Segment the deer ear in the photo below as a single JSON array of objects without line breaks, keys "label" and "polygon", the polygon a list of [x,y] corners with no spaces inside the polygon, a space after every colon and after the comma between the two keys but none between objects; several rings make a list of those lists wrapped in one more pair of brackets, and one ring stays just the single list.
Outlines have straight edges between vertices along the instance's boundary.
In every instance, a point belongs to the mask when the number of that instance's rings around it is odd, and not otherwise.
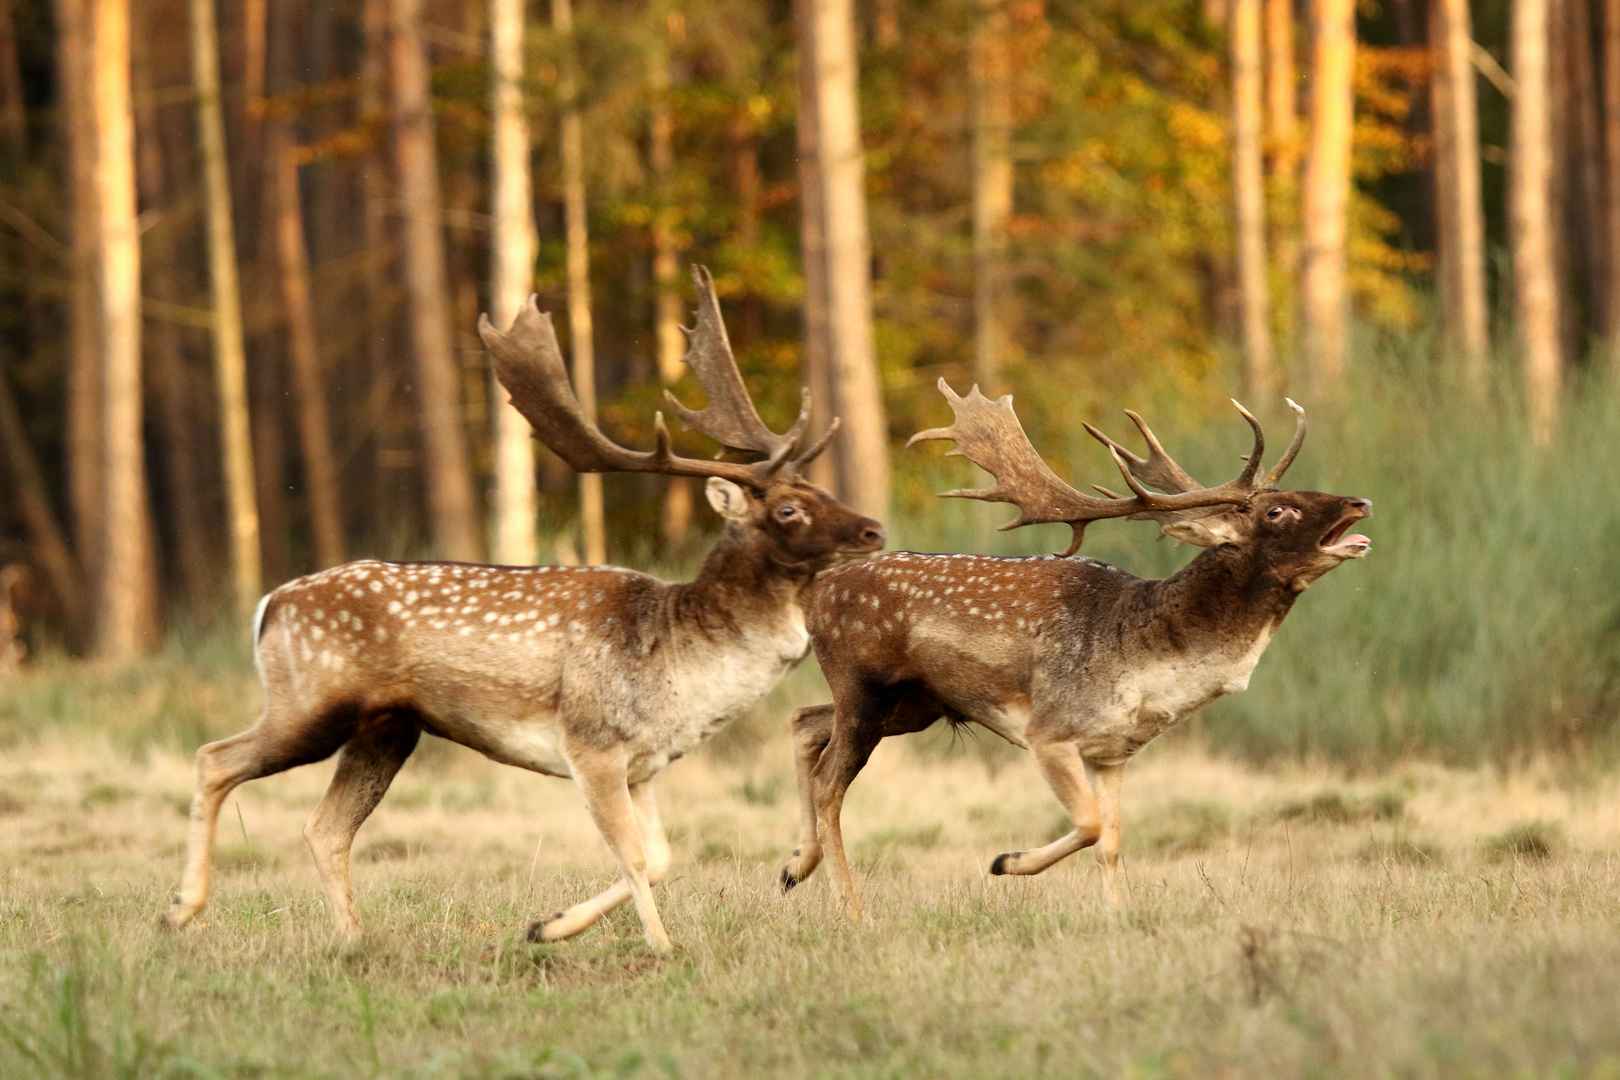
[{"label": "deer ear", "polygon": [[1238,537],[1231,523],[1221,516],[1214,516],[1202,519],[1185,519],[1166,523],[1161,530],[1162,534],[1176,540],[1204,548],[1210,548],[1238,542]]},{"label": "deer ear", "polygon": [[742,487],[734,482],[717,477],[710,477],[706,485],[706,494],[710,504],[716,512],[729,521],[741,521],[747,518],[749,511],[747,495]]}]

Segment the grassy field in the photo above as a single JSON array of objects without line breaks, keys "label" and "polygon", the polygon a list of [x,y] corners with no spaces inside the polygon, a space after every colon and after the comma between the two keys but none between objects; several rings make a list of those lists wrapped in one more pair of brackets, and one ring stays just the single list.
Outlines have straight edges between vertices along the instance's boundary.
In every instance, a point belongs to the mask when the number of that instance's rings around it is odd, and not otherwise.
[{"label": "grassy field", "polygon": [[[1620,793],[1613,784],[1531,766],[1503,772],[1407,763],[1368,779],[1299,764],[1257,771],[1207,755],[1186,739],[1150,748],[1127,779],[1125,852],[1132,897],[1123,915],[1106,909],[1088,855],[1032,879],[988,878],[990,858],[1067,828],[1027,757],[930,735],[885,743],[851,794],[846,821],[869,917],[853,925],[839,915],[820,876],[786,896],[774,884],[795,830],[787,743],[771,724],[751,724],[659,780],[678,863],[659,900],[679,952],[667,960],[649,954],[628,908],[573,942],[536,947],[521,940],[528,920],[606,885],[610,864],[571,785],[506,769],[438,741],[423,747],[358,839],[356,873],[369,938],[357,947],[336,941],[298,830],[322,792],[330,763],[247,785],[225,805],[216,900],[193,929],[173,935],[156,927],[180,868],[191,767],[175,732],[232,727],[255,696],[247,673],[205,660],[132,676],[86,669],[36,674],[6,693],[9,703],[87,702],[106,721],[13,734],[0,765],[0,1077],[545,1077],[1620,1076]],[[808,674],[780,691],[768,714],[816,692]],[[179,725],[145,740],[133,734],[166,709]]]},{"label": "grassy field", "polygon": [[[521,773],[429,739],[359,836],[355,879],[371,933],[358,947],[336,941],[299,831],[330,775],[330,763],[245,786],[225,806],[215,902],[196,927],[174,936],[156,928],[179,874],[194,747],[248,724],[260,700],[246,646],[235,633],[172,636],[162,655],[124,670],[70,662],[41,648],[38,666],[0,690],[0,1078],[291,1077],[1593,1077],[1620,1078],[1620,546],[1620,471],[1607,466],[1620,439],[1620,413],[1602,387],[1574,401],[1555,453],[1527,448],[1512,410],[1466,405],[1440,387],[1380,375],[1374,351],[1357,394],[1341,410],[1313,409],[1313,434],[1288,483],[1373,498],[1372,557],[1329,575],[1302,600],[1243,693],[1148,749],[1125,783],[1127,910],[1109,911],[1085,853],[1039,878],[988,878],[990,859],[1068,829],[1028,758],[987,735],[958,743],[938,733],[886,743],[851,792],[845,825],[869,917],[847,923],[819,876],[785,897],[774,883],[796,833],[785,715],[825,693],[813,670],[797,673],[763,707],[658,781],[678,860],[659,901],[678,953],[653,957],[628,909],[573,942],[537,947],[522,941],[528,921],[604,887],[610,863],[571,785]],[[924,495],[973,481],[966,466],[913,453],[904,469],[895,547],[1016,553],[1057,550],[1067,530],[993,532],[1010,510]],[[1225,412],[1181,416],[1140,403],[1195,476],[1229,476],[1246,431]],[[1167,573],[1189,558],[1139,525],[1094,528],[1086,550],[1140,573]],[[1042,431],[1034,409],[1033,438],[1077,482],[1106,479],[1101,454],[1076,427]]]}]

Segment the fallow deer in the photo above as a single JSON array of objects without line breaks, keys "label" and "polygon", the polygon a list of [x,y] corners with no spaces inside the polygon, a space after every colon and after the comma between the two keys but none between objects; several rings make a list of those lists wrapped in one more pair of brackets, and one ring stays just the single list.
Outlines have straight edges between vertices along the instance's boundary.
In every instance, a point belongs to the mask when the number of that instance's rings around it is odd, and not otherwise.
[{"label": "fallow deer", "polygon": [[700,305],[687,356],[709,400],[700,412],[668,400],[686,424],[731,449],[766,455],[754,464],[677,457],[660,413],[654,451],[636,452],[611,442],[583,412],[573,392],[550,320],[531,299],[504,333],[481,319],[480,330],[500,380],[542,441],[580,472],[646,472],[707,478],[709,502],[725,520],[725,529],[693,582],[675,584],[614,567],[502,567],[447,563],[354,562],[277,587],[259,606],[253,632],[266,701],[261,719],[248,731],[200,748],[183,884],[166,919],[176,929],[191,921],[207,901],[217,816],[224,798],[239,784],[341,753],[333,781],[304,831],[339,931],[356,938],[364,929],[348,875],[352,840],[426,730],[501,762],[575,781],[623,876],[598,895],[530,926],[530,940],[558,940],[579,933],[629,898],[633,899],[651,947],[671,947],[650,889],[668,870],[669,852],[650,783],[658,772],[750,707],[809,652],[801,597],[818,573],[841,560],[881,550],[884,530],[798,476],[805,463],[826,447],[832,431],[795,458],[808,424],[808,393],[798,422],[777,436],[762,423],[737,371],[707,271],[696,269]]},{"label": "fallow deer", "polygon": [[[942,717],[954,723],[975,722],[1033,753],[1040,771],[1072,820],[1074,829],[1043,848],[1000,854],[989,867],[992,874],[1034,874],[1095,843],[1108,898],[1118,905],[1119,804],[1124,765],[1149,741],[1221,695],[1243,691],[1267,644],[1301,592],[1326,572],[1369,551],[1370,540],[1348,528],[1372,512],[1367,500],[1276,487],[1305,438],[1305,416],[1298,404],[1294,441],[1270,473],[1260,476],[1264,439],[1259,421],[1238,405],[1253,430],[1254,447],[1237,479],[1205,490],[1168,456],[1141,417],[1127,411],[1151,450],[1144,460],[1086,424],[1108,448],[1134,496],[1088,497],[1061,481],[1037,455],[1013,412],[1010,395],[993,404],[975,389],[961,398],[939,381],[956,417],[952,427],[919,432],[910,442],[949,438],[961,454],[995,476],[995,486],[943,494],[1017,504],[1022,514],[1002,528],[1045,522],[1070,523],[1074,540],[1065,555],[1023,558],[895,553],[823,574],[811,592],[809,625],[814,649],[833,692],[834,704],[801,709],[792,720],[801,814],[800,844],[780,875],[786,890],[812,874],[825,851],[837,889],[853,916],[860,913],[841,838],[841,809],[847,789],[881,738],[922,730]],[[1088,522],[1113,516],[1157,520],[1165,535],[1206,549],[1181,571],[1164,580],[1141,579],[1091,557],[1074,558]]]}]

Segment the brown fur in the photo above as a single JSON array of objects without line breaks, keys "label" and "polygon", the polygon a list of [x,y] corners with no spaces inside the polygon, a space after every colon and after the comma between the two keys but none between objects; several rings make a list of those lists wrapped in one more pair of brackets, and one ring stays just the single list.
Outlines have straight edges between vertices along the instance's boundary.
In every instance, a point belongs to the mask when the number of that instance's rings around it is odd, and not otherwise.
[{"label": "brown fur", "polygon": [[941,717],[976,722],[1033,751],[1043,775],[1075,823],[1075,830],[1045,849],[1001,855],[992,873],[1037,873],[1078,849],[1097,843],[1110,897],[1117,901],[1118,789],[1125,763],[1146,743],[1220,695],[1241,690],[1265,646],[1302,591],[1324,573],[1366,549],[1340,540],[1348,524],[1371,513],[1366,501],[1308,491],[1262,491],[1243,506],[1166,530],[1213,545],[1177,574],[1162,580],[1141,579],[1095,559],[1047,557],[1024,559],[896,553],[835,570],[817,580],[808,603],[811,640],[836,703],[799,711],[793,721],[801,813],[801,843],[780,877],[789,889],[815,870],[824,849],[851,913],[859,913],[841,839],[841,806],[847,789],[881,738],[923,729]]},{"label": "brown fur", "polygon": [[668,851],[648,782],[657,772],[749,707],[809,651],[801,602],[815,575],[843,558],[881,549],[882,529],[802,479],[787,477],[748,490],[725,480],[710,480],[711,500],[729,522],[694,582],[674,584],[615,567],[496,567],[465,564],[357,562],[289,582],[265,598],[257,625],[257,655],[266,694],[265,712],[252,729],[200,749],[184,882],[166,921],[184,927],[207,902],[216,821],[223,800],[238,784],[343,752],[330,788],[305,830],[337,927],[353,938],[363,930],[347,872],[351,841],[425,731],[476,749],[495,760],[575,780],[626,878],[600,896],[530,928],[532,938],[553,940],[580,932],[625,899],[635,898],[650,944],[670,947],[649,889],[667,869]]}]

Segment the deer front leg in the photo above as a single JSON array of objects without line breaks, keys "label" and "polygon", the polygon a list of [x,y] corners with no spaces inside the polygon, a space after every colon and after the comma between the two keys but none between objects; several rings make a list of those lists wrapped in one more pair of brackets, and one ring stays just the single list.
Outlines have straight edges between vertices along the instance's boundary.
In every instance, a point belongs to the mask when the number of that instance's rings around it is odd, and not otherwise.
[{"label": "deer front leg", "polygon": [[1101,833],[1096,845],[1096,856],[1101,869],[1105,894],[1110,904],[1116,907],[1123,907],[1123,896],[1118,884],[1118,874],[1120,843],[1120,815],[1121,793],[1125,762],[1103,765],[1088,761],[1087,765],[1093,780],[1100,812]]},{"label": "deer front leg", "polygon": [[790,890],[810,876],[821,862],[822,850],[818,834],[815,768],[832,736],[835,706],[830,704],[798,709],[792,720],[796,786],[799,799],[800,817],[799,839],[791,858],[782,869],[779,880],[783,891]]},{"label": "deer front leg", "polygon": [[344,746],[335,772],[324,797],[304,829],[304,837],[312,855],[339,932],[351,940],[358,940],[363,932],[363,922],[356,903],[349,872],[350,854],[356,833],[381,800],[397,774],[417,745],[420,730],[412,722],[396,722],[383,729],[358,736]]},{"label": "deer front leg", "polygon": [[[561,940],[579,934],[631,898],[631,889],[626,879],[621,878],[607,889],[585,901],[533,923],[528,930],[528,940],[549,942]],[[670,862],[670,851],[650,781],[630,786],[629,792],[638,822],[647,864],[647,879],[650,885],[658,885],[666,876]]]},{"label": "deer front leg", "polygon": [[[635,902],[649,946],[660,952],[670,952],[672,945],[656,907],[649,880],[649,859],[626,776],[626,752],[622,746],[606,750],[571,750],[567,752],[569,766],[595,824],[618,862],[630,896]],[[550,939],[542,922],[539,927],[540,939]],[[530,926],[530,939],[535,940],[536,926]],[[667,867],[667,845],[662,853]]]},{"label": "deer front leg", "polygon": [[1085,768],[1077,747],[1072,742],[1036,742],[1032,740],[1032,751],[1044,777],[1075,825],[1074,829],[1055,841],[1037,849],[1000,854],[992,863],[990,873],[994,875],[1010,874],[1025,875],[1037,874],[1077,851],[1097,843],[1102,832],[1101,819],[1098,802],[1086,777]]},{"label": "deer front leg", "polygon": [[811,775],[815,786],[818,833],[837,894],[841,897],[851,918],[860,918],[863,913],[857,898],[841,834],[841,809],[848,788],[865,764],[882,735],[880,724],[866,722],[858,712],[854,721],[846,726],[835,719],[833,735]]}]

